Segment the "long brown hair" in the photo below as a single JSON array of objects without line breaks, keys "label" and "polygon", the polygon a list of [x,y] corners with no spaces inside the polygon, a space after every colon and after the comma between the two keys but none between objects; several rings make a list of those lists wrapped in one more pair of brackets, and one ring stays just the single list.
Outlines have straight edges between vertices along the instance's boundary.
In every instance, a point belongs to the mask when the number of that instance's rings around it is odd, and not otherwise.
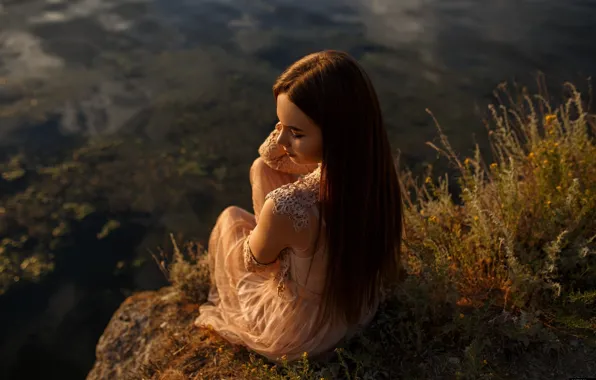
[{"label": "long brown hair", "polygon": [[400,249],[402,234],[402,202],[397,170],[383,121],[377,95],[368,76],[356,60],[344,52],[329,50],[308,55],[294,63],[280,75],[273,87],[274,98],[283,93],[321,129],[323,141],[323,153],[320,190],[321,212],[318,220],[325,219],[328,262],[322,305],[319,311],[319,323],[331,317],[339,317],[349,324],[357,323],[365,310],[372,306],[379,295],[380,287],[398,279],[401,272]]}]

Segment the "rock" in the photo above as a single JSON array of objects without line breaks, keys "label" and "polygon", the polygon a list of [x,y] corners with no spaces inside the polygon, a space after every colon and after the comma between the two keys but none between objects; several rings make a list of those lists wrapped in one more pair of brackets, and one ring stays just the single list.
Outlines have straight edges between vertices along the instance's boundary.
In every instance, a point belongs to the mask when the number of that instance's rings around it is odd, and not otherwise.
[{"label": "rock", "polygon": [[166,346],[171,345],[172,332],[184,330],[191,326],[194,319],[198,314],[198,306],[185,303],[179,300],[175,291],[171,286],[155,291],[147,291],[138,293],[128,297],[114,314],[99,341],[96,348],[96,362],[86,378],[89,380],[137,378],[139,373],[155,359]]}]

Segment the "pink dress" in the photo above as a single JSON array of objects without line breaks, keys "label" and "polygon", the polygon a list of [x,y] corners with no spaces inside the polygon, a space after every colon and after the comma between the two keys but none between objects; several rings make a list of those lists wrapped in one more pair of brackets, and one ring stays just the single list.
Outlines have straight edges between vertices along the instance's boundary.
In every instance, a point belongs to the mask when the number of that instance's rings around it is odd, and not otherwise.
[{"label": "pink dress", "polygon": [[[322,327],[316,328],[315,320],[320,304],[325,279],[327,254],[320,243],[315,251],[314,245],[319,226],[318,217],[320,166],[295,165],[287,156],[281,154],[276,142],[277,133],[275,129],[259,149],[261,157],[256,160],[250,169],[254,215],[236,206],[229,207],[221,213],[210,236],[208,248],[212,283],[208,302],[200,306],[200,314],[194,323],[199,326],[210,326],[231,343],[243,345],[277,362],[284,354],[290,360],[298,359],[305,351],[312,357],[331,351],[343,338],[351,335],[359,328],[370,322],[378,306],[364,313],[358,326],[347,326],[343,321],[327,320]],[[295,232],[305,239],[301,246],[293,246],[282,251],[275,263],[263,266],[255,261],[248,248],[248,238],[258,221],[260,211],[266,199],[274,201],[274,213],[285,215],[292,220]],[[325,243],[324,221],[319,242]]]}]

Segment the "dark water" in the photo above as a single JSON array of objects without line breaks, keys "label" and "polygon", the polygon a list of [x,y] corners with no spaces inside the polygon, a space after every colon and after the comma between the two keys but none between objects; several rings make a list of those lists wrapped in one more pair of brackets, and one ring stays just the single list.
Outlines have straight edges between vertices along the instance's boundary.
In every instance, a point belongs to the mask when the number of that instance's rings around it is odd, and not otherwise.
[{"label": "dark water", "polygon": [[[3,222],[0,212],[0,240],[28,234],[34,236],[13,257],[25,258],[37,250],[56,267],[37,282],[16,280],[0,298],[0,356],[1,378],[83,378],[93,363],[95,345],[111,314],[131,291],[157,288],[166,283],[147,250],[170,249],[168,234],[174,232],[179,240],[194,239],[204,243],[219,212],[230,203],[250,208],[248,169],[259,145],[276,121],[270,85],[284,67],[307,53],[328,48],[346,50],[356,57],[370,73],[379,94],[395,151],[400,150],[405,163],[416,170],[435,161],[435,153],[423,143],[436,139],[436,130],[424,109],[431,109],[451,139],[455,149],[466,154],[476,141],[485,144],[481,115],[497,84],[507,79],[533,86],[536,71],[544,71],[556,99],[561,92],[561,84],[567,79],[587,89],[587,77],[596,73],[596,3],[590,0],[512,0],[490,1],[459,0],[227,1],[179,0],[3,0],[0,4],[0,163],[6,163],[18,154],[25,175],[13,181],[0,180],[0,206],[6,209],[4,218],[19,214],[18,222]],[[70,231],[58,239],[32,228],[59,223],[58,212],[66,202],[90,203],[96,211],[76,222],[69,219]],[[79,168],[51,177],[37,174],[37,168],[69,163],[82,148]],[[48,196],[41,204],[19,198],[29,187]],[[108,220],[117,220],[120,226],[104,239],[96,236]]]}]

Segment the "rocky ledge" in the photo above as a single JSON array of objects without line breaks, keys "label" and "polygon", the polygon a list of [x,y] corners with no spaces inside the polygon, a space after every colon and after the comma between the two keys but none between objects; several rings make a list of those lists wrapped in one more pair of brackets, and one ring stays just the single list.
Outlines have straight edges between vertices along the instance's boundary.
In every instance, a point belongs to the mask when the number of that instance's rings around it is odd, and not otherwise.
[{"label": "rocky ledge", "polygon": [[175,290],[171,286],[155,291],[146,291],[135,294],[126,299],[114,314],[99,341],[96,348],[96,362],[87,377],[88,380],[141,378],[140,374],[153,366],[157,358],[163,357],[163,353],[172,348],[172,339],[176,339],[178,334],[183,334],[193,328],[192,322],[198,313],[198,306],[180,301]]}]

